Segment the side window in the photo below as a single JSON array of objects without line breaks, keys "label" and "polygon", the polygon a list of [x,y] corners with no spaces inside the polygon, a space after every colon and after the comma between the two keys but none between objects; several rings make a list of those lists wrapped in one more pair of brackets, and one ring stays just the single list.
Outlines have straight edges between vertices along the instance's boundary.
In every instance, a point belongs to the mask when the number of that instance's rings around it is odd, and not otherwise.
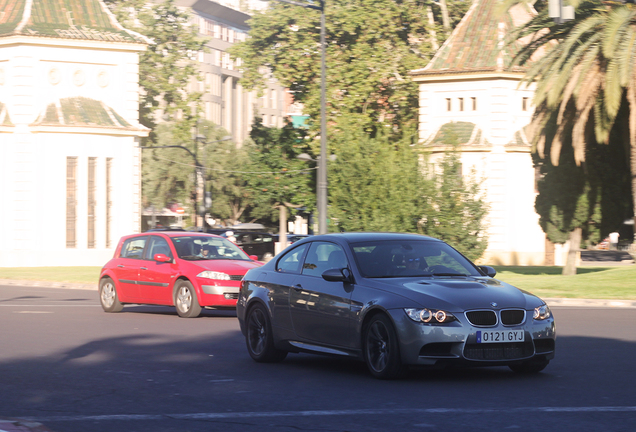
[{"label": "side window", "polygon": [[145,253],[144,259],[153,260],[156,254],[163,254],[173,259],[173,255],[167,242],[163,237],[155,236],[151,236],[149,246],[146,250],[146,255]]},{"label": "side window", "polygon": [[276,269],[278,272],[289,273],[300,273],[300,269],[301,261],[306,249],[308,248],[306,244],[299,247],[295,248],[291,250],[286,253],[278,260]]},{"label": "side window", "polygon": [[237,238],[237,242],[240,244],[247,244],[251,243],[250,236],[249,234],[243,234],[245,235],[241,235]]},{"label": "side window", "polygon": [[320,277],[324,271],[334,268],[343,268],[347,267],[347,261],[346,256],[342,248],[337,244],[326,242],[312,242],[303,266],[302,273],[304,275],[310,275]]},{"label": "side window", "polygon": [[144,236],[145,237],[137,237],[126,240],[121,249],[120,257],[125,258],[141,259],[144,248],[148,237]]}]

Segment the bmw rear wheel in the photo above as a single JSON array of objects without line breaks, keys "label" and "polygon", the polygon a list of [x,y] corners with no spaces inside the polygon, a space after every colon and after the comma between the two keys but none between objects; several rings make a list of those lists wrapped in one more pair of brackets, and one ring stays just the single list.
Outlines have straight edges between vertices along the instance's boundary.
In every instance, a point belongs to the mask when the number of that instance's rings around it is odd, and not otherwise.
[{"label": "bmw rear wheel", "polygon": [[247,326],[246,337],[246,343],[249,354],[256,362],[278,362],[283,360],[287,355],[287,351],[277,349],[274,345],[271,322],[268,315],[266,308],[259,303],[249,309],[246,321]]},{"label": "bmw rear wheel", "polygon": [[100,302],[102,307],[105,312],[119,312],[123,309],[123,305],[120,302],[117,293],[115,285],[112,279],[108,277],[104,277],[106,278],[101,279],[99,286],[99,294]]},{"label": "bmw rear wheel", "polygon": [[181,280],[176,282],[174,302],[179,316],[186,318],[194,318],[199,316],[202,308],[199,304],[196,293],[191,283],[185,280]]},{"label": "bmw rear wheel", "polygon": [[381,379],[394,379],[404,376],[408,369],[402,364],[399,349],[398,338],[391,320],[386,315],[378,314],[371,318],[365,327],[363,334],[364,358],[369,370],[374,377]]}]

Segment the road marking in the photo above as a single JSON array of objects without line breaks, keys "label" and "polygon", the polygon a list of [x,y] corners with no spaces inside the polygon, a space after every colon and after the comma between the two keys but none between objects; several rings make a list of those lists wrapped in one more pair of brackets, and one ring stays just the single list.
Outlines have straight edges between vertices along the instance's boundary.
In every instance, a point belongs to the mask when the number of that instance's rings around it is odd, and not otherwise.
[{"label": "road marking", "polygon": [[447,414],[508,413],[527,412],[544,413],[599,413],[636,412],[636,406],[599,406],[597,407],[529,407],[496,409],[486,408],[438,408],[420,409],[416,408],[410,409],[369,409],[347,410],[320,410],[298,411],[260,412],[194,413],[190,414],[135,414],[74,416],[29,417],[24,420],[40,422],[65,422],[88,421],[118,421],[163,420],[169,419],[186,420],[233,419],[264,417],[301,417],[324,416],[361,415],[427,414]]}]

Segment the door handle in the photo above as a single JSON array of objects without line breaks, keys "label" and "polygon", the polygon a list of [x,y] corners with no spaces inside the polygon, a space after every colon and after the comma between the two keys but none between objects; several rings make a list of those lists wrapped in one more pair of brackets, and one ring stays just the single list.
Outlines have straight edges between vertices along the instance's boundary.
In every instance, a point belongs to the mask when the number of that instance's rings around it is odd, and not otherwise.
[{"label": "door handle", "polygon": [[293,289],[298,292],[299,291],[301,291],[303,289],[301,285],[299,284],[292,286],[292,290]]},{"label": "door handle", "polygon": [[122,268],[125,266],[121,264],[120,264],[118,265],[117,266],[117,267]]},{"label": "door handle", "polygon": [[140,267],[140,270],[147,270],[147,268],[145,267]]}]

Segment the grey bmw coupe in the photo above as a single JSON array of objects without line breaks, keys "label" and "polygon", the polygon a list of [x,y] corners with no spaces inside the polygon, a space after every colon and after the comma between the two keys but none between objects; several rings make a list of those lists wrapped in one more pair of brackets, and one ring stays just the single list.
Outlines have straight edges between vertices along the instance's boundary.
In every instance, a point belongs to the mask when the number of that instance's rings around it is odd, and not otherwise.
[{"label": "grey bmw coupe", "polygon": [[372,376],[383,379],[400,378],[411,366],[458,365],[485,366],[508,366],[515,372],[536,373],[544,369],[555,354],[555,323],[549,308],[540,298],[495,279],[496,272],[492,267],[475,265],[452,247],[439,239],[413,234],[370,233],[339,233],[311,237],[293,244],[265,265],[247,272],[242,282],[237,305],[237,314],[250,356],[257,362],[281,362],[288,353],[302,352],[353,357],[365,361]]}]

